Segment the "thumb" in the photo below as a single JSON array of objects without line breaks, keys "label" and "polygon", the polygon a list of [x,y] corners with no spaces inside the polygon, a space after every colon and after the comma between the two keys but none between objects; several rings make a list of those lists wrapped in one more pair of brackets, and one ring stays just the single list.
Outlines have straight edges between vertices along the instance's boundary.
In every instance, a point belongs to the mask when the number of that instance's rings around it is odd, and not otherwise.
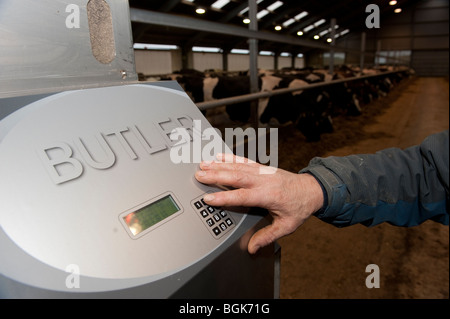
[{"label": "thumb", "polygon": [[255,254],[259,249],[268,245],[285,235],[281,228],[276,226],[276,224],[271,224],[257,231],[251,238],[248,244],[248,252],[251,254]]}]

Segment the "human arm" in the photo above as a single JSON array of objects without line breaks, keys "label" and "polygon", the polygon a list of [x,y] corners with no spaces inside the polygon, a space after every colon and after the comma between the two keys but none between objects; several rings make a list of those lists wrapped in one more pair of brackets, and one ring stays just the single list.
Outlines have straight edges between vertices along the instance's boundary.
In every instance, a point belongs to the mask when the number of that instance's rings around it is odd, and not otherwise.
[{"label": "human arm", "polygon": [[449,221],[448,209],[449,201],[449,133],[445,131],[428,137],[419,145],[405,149],[393,148],[386,149],[373,154],[354,155],[342,157],[314,158],[301,173],[307,172],[315,176],[325,188],[328,198],[325,209],[315,215],[320,219],[339,227],[347,226],[359,223],[369,226],[373,226],[385,222],[398,226],[416,226],[427,220],[433,220],[448,225]]},{"label": "human arm", "polygon": [[248,244],[248,251],[253,254],[260,248],[280,238],[293,232],[313,214],[322,208],[324,201],[322,188],[315,178],[309,174],[296,174],[280,169],[274,169],[267,172],[267,167],[251,161],[231,155],[219,154],[217,162],[202,162],[200,166],[201,170],[196,173],[197,180],[206,184],[214,184],[231,186],[237,189],[207,195],[204,199],[208,204],[216,206],[234,206],[259,207],[268,209],[273,217],[273,223],[255,233]]},{"label": "human arm", "polygon": [[278,169],[272,174],[260,174],[262,165],[253,162],[245,163],[230,163],[231,159],[219,158],[218,162],[202,163],[196,175],[199,182],[231,186],[237,188],[231,191],[215,193],[212,201],[206,196],[206,202],[219,206],[254,206],[268,209],[274,218],[273,224],[255,233],[248,245],[249,252],[254,253],[257,249],[293,232],[313,214],[322,220],[339,227],[352,225],[358,223],[370,226],[385,222],[400,226],[413,226],[429,219],[449,225],[449,138],[448,131],[428,137],[421,145],[402,150],[397,148],[386,149],[375,154],[357,155],[342,157],[315,158],[298,175]]}]

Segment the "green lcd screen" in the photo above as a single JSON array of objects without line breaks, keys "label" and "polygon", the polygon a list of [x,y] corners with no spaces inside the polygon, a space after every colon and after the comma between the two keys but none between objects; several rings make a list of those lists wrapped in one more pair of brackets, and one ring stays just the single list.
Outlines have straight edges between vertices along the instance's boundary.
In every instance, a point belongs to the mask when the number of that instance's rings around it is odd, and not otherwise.
[{"label": "green lcd screen", "polygon": [[170,194],[166,196],[157,200],[142,208],[123,217],[124,220],[131,232],[135,236],[140,233],[153,226],[174,214],[178,212],[180,209]]}]

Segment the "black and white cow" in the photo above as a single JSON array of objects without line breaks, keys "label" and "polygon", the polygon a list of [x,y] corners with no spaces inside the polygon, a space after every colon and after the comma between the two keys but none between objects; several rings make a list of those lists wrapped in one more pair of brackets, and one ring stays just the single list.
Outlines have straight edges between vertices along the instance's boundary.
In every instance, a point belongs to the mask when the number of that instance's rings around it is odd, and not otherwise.
[{"label": "black and white cow", "polygon": [[[302,132],[309,141],[315,141],[319,139],[321,134],[325,132],[331,132],[333,128],[331,117],[339,115],[350,115],[355,116],[361,114],[361,105],[367,104],[378,97],[386,95],[401,78],[395,75],[328,85],[320,88],[300,90],[288,94],[278,95],[259,100],[258,116],[261,125],[276,125],[292,123]],[[170,79],[177,80],[195,103],[243,95],[250,93],[250,78],[247,71],[233,74],[209,72],[205,74],[197,71],[186,70],[166,77]],[[302,88],[315,83],[328,82],[334,79],[343,79],[369,73],[376,74],[377,70],[361,70],[344,66],[336,69],[335,74],[329,74],[328,70],[324,70],[308,68],[302,69],[290,69],[283,72],[260,72],[258,85],[261,92],[274,90],[282,88]],[[250,120],[251,110],[251,101],[226,106],[226,112],[231,120],[246,123]]]}]

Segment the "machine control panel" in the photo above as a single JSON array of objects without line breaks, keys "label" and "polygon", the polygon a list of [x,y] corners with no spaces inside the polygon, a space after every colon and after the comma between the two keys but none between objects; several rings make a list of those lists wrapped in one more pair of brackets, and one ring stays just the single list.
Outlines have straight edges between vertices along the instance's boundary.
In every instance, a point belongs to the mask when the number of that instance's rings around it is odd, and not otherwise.
[{"label": "machine control panel", "polygon": [[120,221],[124,224],[125,228],[133,239],[137,239],[181,214],[183,211],[182,205],[178,201],[173,193],[169,192],[163,194],[125,212],[120,215]]},{"label": "machine control panel", "polygon": [[194,209],[195,210],[205,226],[209,231],[214,238],[219,239],[234,227],[235,223],[231,215],[225,210],[221,208],[208,205],[204,202],[203,198],[204,194],[191,202],[191,204]]},{"label": "machine control panel", "polygon": [[[220,142],[222,152],[231,152],[197,107],[175,82],[173,87],[141,84],[61,92],[32,102],[0,121],[0,192],[2,196],[0,203],[1,230],[12,244],[35,260],[64,272],[71,265],[76,265],[83,276],[107,279],[144,278],[150,276],[165,276],[197,262],[217,249],[238,229],[248,215],[229,209],[225,210],[207,205],[202,199],[207,194],[220,189],[199,183],[194,177],[201,160],[212,160],[219,150],[199,152],[206,149],[212,138]],[[2,263],[0,273],[10,277],[17,270]],[[182,132],[181,139],[172,140],[172,132]],[[207,128],[215,135],[208,139]]]}]

